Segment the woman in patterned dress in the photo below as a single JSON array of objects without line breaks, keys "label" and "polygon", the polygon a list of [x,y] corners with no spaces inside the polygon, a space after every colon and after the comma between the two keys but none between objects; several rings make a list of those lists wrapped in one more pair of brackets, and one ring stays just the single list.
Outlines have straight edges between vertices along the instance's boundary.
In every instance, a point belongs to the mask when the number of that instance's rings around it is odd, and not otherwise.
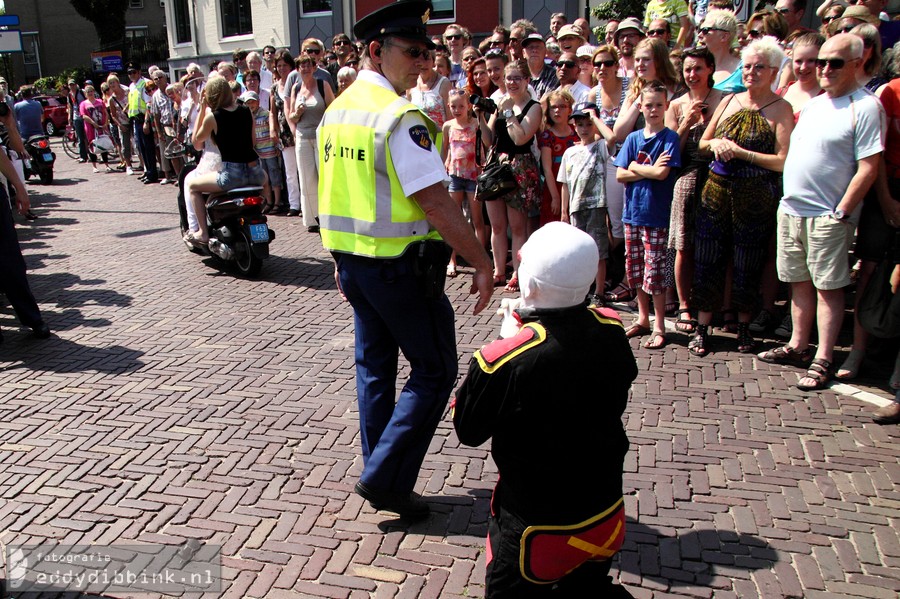
[{"label": "woman in patterned dress", "polygon": [[688,348],[694,355],[703,356],[709,352],[708,331],[713,311],[721,306],[728,264],[733,264],[732,304],[738,313],[737,350],[744,353],[753,351],[754,342],[749,330],[750,319],[756,303],[769,240],[775,225],[776,212],[780,194],[780,179],[794,122],[791,105],[773,92],[771,87],[784,56],[776,39],[767,36],[749,44],[742,53],[743,83],[748,91],[724,97],[712,118],[699,144],[700,152],[712,153],[713,159],[707,181],[703,189],[695,223],[695,269],[691,303],[698,311],[698,325]]}]

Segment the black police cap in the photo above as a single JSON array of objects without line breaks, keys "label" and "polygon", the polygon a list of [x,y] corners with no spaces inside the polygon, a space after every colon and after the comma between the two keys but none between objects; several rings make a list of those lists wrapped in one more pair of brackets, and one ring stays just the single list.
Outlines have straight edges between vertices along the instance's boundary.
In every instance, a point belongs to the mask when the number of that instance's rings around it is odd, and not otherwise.
[{"label": "black police cap", "polygon": [[429,20],[432,7],[431,1],[425,0],[400,0],[375,11],[360,20],[353,28],[354,35],[359,39],[367,41],[383,36],[392,35],[412,40],[424,42],[430,50],[436,47],[427,34],[425,23]]}]

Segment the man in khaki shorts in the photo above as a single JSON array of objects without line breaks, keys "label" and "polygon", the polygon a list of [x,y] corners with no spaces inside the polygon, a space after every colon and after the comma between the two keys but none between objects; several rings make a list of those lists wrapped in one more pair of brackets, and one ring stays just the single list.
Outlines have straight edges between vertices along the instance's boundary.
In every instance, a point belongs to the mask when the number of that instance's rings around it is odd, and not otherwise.
[{"label": "man in khaki shorts", "polygon": [[[855,35],[841,34],[828,40],[821,48],[817,62],[817,75],[826,94],[816,97],[805,106],[793,131],[784,168],[784,193],[778,212],[777,248],[776,262],[779,279],[792,285],[791,312],[793,332],[788,345],[758,354],[760,360],[809,367],[796,385],[802,390],[816,390],[825,387],[833,376],[833,350],[842,322],[845,304],[843,288],[850,283],[848,255],[863,198],[876,178],[886,130],[885,112],[876,97],[858,84],[856,75],[863,53],[862,40]],[[814,321],[817,325],[819,343],[812,363],[809,341]]]}]

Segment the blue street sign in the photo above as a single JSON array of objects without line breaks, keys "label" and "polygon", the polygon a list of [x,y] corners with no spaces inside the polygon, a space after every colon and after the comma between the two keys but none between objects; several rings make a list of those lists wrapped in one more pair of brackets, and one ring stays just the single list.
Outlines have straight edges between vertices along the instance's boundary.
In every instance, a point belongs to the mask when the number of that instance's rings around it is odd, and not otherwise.
[{"label": "blue street sign", "polygon": [[20,26],[19,15],[0,15],[0,26],[6,26],[4,27],[15,26]]}]

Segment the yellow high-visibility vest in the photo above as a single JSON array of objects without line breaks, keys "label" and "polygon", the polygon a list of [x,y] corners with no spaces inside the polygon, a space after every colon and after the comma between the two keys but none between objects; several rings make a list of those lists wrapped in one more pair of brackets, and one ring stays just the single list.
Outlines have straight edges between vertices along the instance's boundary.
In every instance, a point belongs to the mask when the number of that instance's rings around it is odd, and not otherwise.
[{"label": "yellow high-visibility vest", "polygon": [[146,113],[147,104],[143,97],[146,84],[146,79],[142,78],[135,83],[135,89],[129,89],[128,94],[128,98],[127,113],[129,117],[137,116]]},{"label": "yellow high-visibility vest", "polygon": [[[379,258],[391,258],[401,256],[410,243],[425,239],[440,239],[439,234],[431,228],[421,208],[414,199],[405,195],[393,164],[388,142],[405,113],[420,110],[407,100],[380,86],[358,79],[350,88],[335,99],[326,111],[317,133],[319,157],[319,214],[322,243],[327,250]],[[431,142],[439,149],[440,131],[426,115],[424,121]]]}]

